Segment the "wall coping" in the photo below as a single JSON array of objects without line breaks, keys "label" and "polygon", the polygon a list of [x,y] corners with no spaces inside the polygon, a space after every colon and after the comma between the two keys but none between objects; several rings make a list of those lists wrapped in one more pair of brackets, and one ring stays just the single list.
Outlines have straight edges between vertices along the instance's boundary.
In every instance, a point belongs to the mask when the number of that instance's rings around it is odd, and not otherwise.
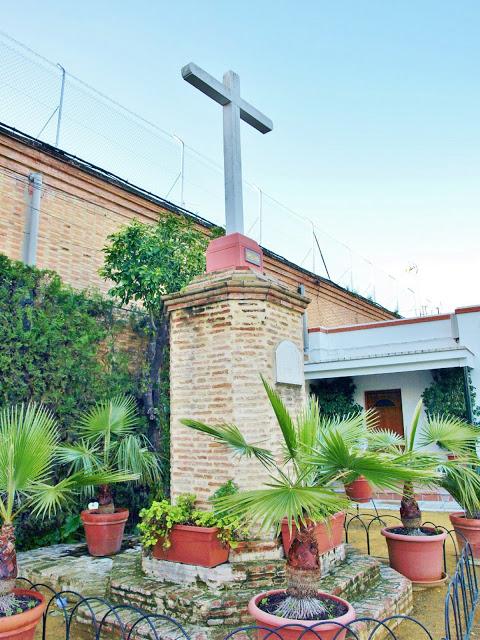
[{"label": "wall coping", "polygon": [[[451,319],[453,314],[438,314],[438,315],[399,319],[382,321],[353,325],[349,325],[333,327],[314,327],[309,329],[309,333],[314,333],[318,332],[325,333],[335,333],[379,328],[393,326],[439,321],[447,320]],[[464,314],[470,311],[463,311]]]},{"label": "wall coping", "polygon": [[273,278],[252,269],[237,269],[239,270],[221,271],[213,272],[196,277],[184,290],[171,294],[165,295],[162,299],[168,312],[189,308],[197,308],[232,299],[250,299],[265,300],[283,306],[287,306],[302,314],[310,302],[309,298],[294,291]]}]

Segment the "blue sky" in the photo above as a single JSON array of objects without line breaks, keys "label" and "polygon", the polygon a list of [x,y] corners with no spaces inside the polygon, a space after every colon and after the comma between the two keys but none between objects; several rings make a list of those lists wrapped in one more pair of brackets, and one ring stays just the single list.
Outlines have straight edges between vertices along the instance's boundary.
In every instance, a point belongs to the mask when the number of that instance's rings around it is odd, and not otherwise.
[{"label": "blue sky", "polygon": [[[479,302],[480,239],[480,85],[478,81],[480,57],[480,3],[461,1],[385,1],[231,2],[206,0],[202,2],[96,2],[85,0],[80,3],[24,0],[21,4],[5,1],[1,29],[51,59],[60,62],[73,74],[185,140],[189,144],[220,163],[222,151],[220,107],[181,80],[180,66],[192,60],[219,78],[228,67],[240,73],[243,96],[274,120],[274,131],[264,137],[244,124],[242,130],[244,176],[386,270],[423,289],[445,309]],[[416,263],[423,286],[406,268]]]}]

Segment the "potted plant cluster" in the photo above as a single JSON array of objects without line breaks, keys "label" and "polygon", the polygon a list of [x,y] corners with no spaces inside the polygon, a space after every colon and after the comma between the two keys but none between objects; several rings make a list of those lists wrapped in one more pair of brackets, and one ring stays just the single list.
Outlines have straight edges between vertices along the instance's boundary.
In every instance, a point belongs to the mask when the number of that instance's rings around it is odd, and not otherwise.
[{"label": "potted plant cluster", "polygon": [[254,597],[249,604],[249,611],[259,626],[274,630],[284,626],[280,632],[284,640],[295,640],[305,633],[304,628],[320,625],[316,630],[323,640],[342,640],[346,634],[344,626],[355,619],[355,611],[348,602],[336,596],[319,591],[317,586],[321,571],[320,552],[317,526],[345,509],[349,503],[348,499],[334,490],[331,485],[348,471],[363,475],[375,484],[393,486],[395,481],[403,480],[409,471],[397,463],[393,455],[350,450],[344,439],[344,432],[353,438],[353,433],[364,428],[360,419],[349,418],[348,430],[342,420],[332,421],[320,432],[321,422],[317,402],[311,398],[302,413],[294,421],[277,393],[263,379],[263,384],[278,422],[283,439],[283,461],[277,462],[272,451],[257,445],[248,443],[235,425],[210,426],[194,420],[182,420],[183,424],[208,435],[231,448],[236,454],[255,459],[265,467],[271,479],[264,488],[239,492],[216,500],[215,507],[219,512],[239,517],[242,522],[257,522],[263,530],[269,532],[274,529],[278,535],[285,520],[291,536],[286,559],[287,588],[267,591]]},{"label": "potted plant cluster", "polygon": [[33,640],[36,627],[45,611],[46,603],[44,596],[37,591],[15,588],[17,573],[14,522],[20,513],[27,512],[34,516],[43,517],[50,515],[70,501],[81,488],[106,482],[123,481],[123,474],[97,473],[79,471],[53,484],[52,479],[56,465],[59,439],[59,432],[52,414],[44,406],[33,404],[4,408],[0,413],[0,627],[0,637],[4,640]]},{"label": "potted plant cluster", "polygon": [[241,532],[239,518],[229,515],[219,515],[213,511],[203,511],[195,508],[196,495],[191,494],[180,495],[174,505],[166,500],[154,501],[150,507],[141,511],[141,521],[138,526],[141,533],[142,546],[147,551],[151,551],[155,559],[207,567],[213,567],[228,561],[230,548],[236,548],[236,540]]},{"label": "potted plant cluster", "polygon": [[[137,433],[138,421],[135,399],[127,396],[117,396],[111,399],[99,402],[89,411],[81,416],[77,429],[80,436],[80,442],[62,445],[59,449],[59,459],[70,467],[72,472],[85,471],[122,472],[126,481],[134,481],[146,483],[158,483],[160,476],[160,468],[157,455],[153,452],[147,437]],[[89,553],[94,556],[108,556],[119,552],[122,543],[125,525],[129,515],[128,509],[115,506],[111,484],[105,483],[98,486],[98,508],[81,511],[81,517],[84,527]]]},{"label": "potted plant cluster", "polygon": [[[421,399],[416,407],[408,437],[403,444],[405,455],[411,455],[409,464],[413,464],[412,469],[422,469],[430,473],[430,477],[419,481],[428,485],[450,489],[448,482],[456,479],[463,496],[456,496],[460,503],[464,502],[464,496],[469,492],[480,492],[480,478],[471,468],[472,454],[479,432],[475,427],[456,417],[428,416],[420,423],[423,405]],[[417,584],[433,586],[444,581],[443,566],[443,546],[447,533],[430,526],[422,526],[422,514],[415,495],[414,480],[413,476],[404,483],[400,509],[402,526],[384,528],[381,533],[386,537],[391,566]],[[441,449],[436,451],[430,449],[434,444]],[[447,451],[452,452],[454,456],[447,456]]]}]

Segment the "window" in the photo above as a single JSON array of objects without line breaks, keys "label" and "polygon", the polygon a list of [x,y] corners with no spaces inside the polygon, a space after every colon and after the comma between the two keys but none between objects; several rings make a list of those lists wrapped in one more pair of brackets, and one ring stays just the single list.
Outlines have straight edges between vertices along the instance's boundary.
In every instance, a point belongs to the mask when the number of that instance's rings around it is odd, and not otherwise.
[{"label": "window", "polygon": [[382,407],[394,407],[395,405],[393,401],[389,399],[383,398],[385,399],[380,399],[376,402],[374,406],[377,407],[381,408]]}]

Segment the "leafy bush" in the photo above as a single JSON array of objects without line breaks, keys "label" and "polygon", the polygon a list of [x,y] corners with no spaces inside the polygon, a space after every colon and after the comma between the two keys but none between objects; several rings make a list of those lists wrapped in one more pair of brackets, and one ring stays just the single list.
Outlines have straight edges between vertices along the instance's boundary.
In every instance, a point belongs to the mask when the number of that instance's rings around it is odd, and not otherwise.
[{"label": "leafy bush", "polygon": [[354,402],[355,385],[350,377],[344,378],[337,378],[320,380],[311,385],[311,394],[316,397],[319,405],[321,415],[328,417],[344,416],[357,414],[362,412],[362,406]]},{"label": "leafy bush", "polygon": [[66,435],[82,411],[89,409],[98,400],[119,393],[135,394],[137,385],[136,377],[129,372],[126,353],[116,348],[115,337],[127,328],[127,320],[116,317],[113,303],[94,293],[75,290],[64,284],[56,272],[38,269],[11,260],[0,253],[0,368],[2,375],[0,406],[35,400],[47,406],[54,414]]},{"label": "leafy bush", "polygon": [[221,498],[238,493],[239,489],[238,485],[234,481],[233,479],[229,479],[229,480],[219,487],[212,495],[209,499],[210,502],[214,503],[217,499]]},{"label": "leafy bush", "polygon": [[178,524],[208,527],[218,527],[218,537],[224,544],[228,544],[233,548],[237,547],[239,537],[245,534],[245,527],[241,528],[238,517],[226,515],[220,516],[212,511],[202,511],[194,508],[196,496],[191,493],[179,496],[175,505],[166,500],[154,501],[149,508],[142,510],[140,514],[141,520],[138,526],[141,536],[142,546],[146,549],[153,547],[159,540],[163,542],[163,547],[167,548],[171,545],[169,537],[170,532],[174,525]]},{"label": "leafy bush", "polygon": [[[139,382],[137,374],[129,370],[128,355],[125,349],[118,348],[119,338],[130,329],[130,317],[118,312],[111,300],[107,300],[97,293],[76,290],[64,284],[58,274],[52,271],[42,270],[14,261],[0,253],[0,370],[2,374],[0,389],[0,407],[33,400],[45,404],[57,418],[62,439],[68,441],[76,440],[75,425],[81,413],[93,407],[96,401],[121,393],[139,396]],[[63,512],[54,518],[45,520],[41,525],[26,514],[20,514],[16,527],[19,549],[27,549],[52,542],[72,541],[74,516]],[[148,493],[144,490],[123,487],[119,490],[126,504],[134,503],[137,509],[131,509],[134,524],[139,510],[148,503]],[[139,427],[139,432],[146,432],[145,420]]]},{"label": "leafy bush", "polygon": [[168,456],[168,383],[165,377],[168,370],[168,344],[169,322],[162,298],[166,294],[177,292],[189,284],[193,277],[205,271],[205,252],[209,239],[190,222],[175,214],[160,217],[156,224],[146,224],[135,220],[108,237],[109,243],[104,249],[105,261],[100,274],[112,284],[108,294],[123,305],[140,304],[145,311],[143,331],[148,343],[144,367],[141,398],[144,412],[149,424],[149,439],[164,457]]},{"label": "leafy bush", "polygon": [[[464,373],[461,368],[446,368],[432,371],[433,382],[427,387],[422,395],[425,409],[428,415],[432,415],[445,414],[465,420],[469,420],[465,399],[465,390]],[[472,403],[472,408],[475,421],[480,417],[480,411],[475,402],[475,390],[469,379],[470,394]]]}]

